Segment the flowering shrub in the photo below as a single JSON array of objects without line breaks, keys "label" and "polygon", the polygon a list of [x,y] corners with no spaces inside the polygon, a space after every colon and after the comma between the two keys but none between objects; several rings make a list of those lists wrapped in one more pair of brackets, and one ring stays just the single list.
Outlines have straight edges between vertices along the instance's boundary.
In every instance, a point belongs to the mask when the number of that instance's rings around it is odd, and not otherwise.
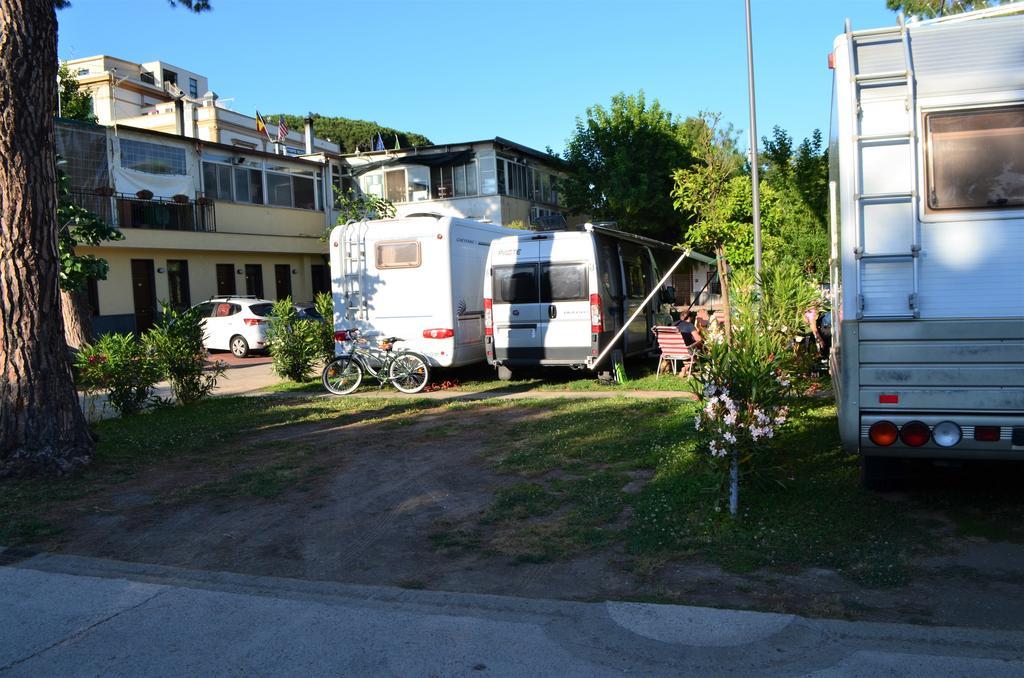
[{"label": "flowering shrub", "polygon": [[268,319],[266,340],[272,359],[274,372],[280,376],[296,382],[309,381],[312,376],[314,365],[324,357],[325,350],[323,328],[323,322],[299,318],[290,296],[276,302]]},{"label": "flowering shrub", "polygon": [[80,387],[89,395],[106,389],[109,404],[122,415],[134,414],[142,409],[150,398],[153,386],[161,379],[160,367],[154,355],[132,334],[113,333],[102,336],[96,343],[83,346],[77,355],[76,364]]},{"label": "flowering shrub", "polygon": [[789,348],[792,336],[789,326],[777,325],[770,328],[767,323],[790,317],[786,311],[762,315],[762,306],[773,293],[771,276],[766,276],[763,292],[756,293],[751,277],[736,276],[731,314],[732,332],[728,338],[721,327],[712,328],[703,349],[697,356],[693,373],[696,394],[702,406],[694,420],[702,446],[724,485],[731,488],[730,509],[735,512],[740,471],[749,468],[756,452],[767,444],[787,421],[788,411],[786,403],[790,390],[790,378],[794,364],[794,354]]},{"label": "flowering shrub", "polygon": [[144,341],[170,384],[175,400],[180,403],[193,402],[210,395],[225,370],[225,363],[218,361],[207,368],[206,361],[208,354],[203,341],[204,327],[196,309],[179,312],[164,304],[161,320],[145,334]]}]

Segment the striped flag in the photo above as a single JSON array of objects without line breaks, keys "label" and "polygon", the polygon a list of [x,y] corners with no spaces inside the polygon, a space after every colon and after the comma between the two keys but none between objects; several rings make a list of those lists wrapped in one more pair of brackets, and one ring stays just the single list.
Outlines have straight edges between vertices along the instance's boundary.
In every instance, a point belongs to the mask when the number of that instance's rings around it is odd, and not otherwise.
[{"label": "striped flag", "polygon": [[278,141],[283,142],[287,135],[289,130],[283,117],[284,116],[280,116],[278,124]]},{"label": "striped flag", "polygon": [[267,137],[267,139],[270,139],[270,135],[268,130],[264,119],[257,109],[256,114],[256,128],[257,132]]}]

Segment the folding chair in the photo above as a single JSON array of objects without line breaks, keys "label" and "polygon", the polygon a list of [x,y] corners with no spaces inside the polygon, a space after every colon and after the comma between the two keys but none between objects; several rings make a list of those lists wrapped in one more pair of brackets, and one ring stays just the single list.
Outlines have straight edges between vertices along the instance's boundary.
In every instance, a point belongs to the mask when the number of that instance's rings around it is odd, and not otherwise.
[{"label": "folding chair", "polygon": [[[687,377],[691,372],[695,356],[685,342],[681,332],[676,326],[653,326],[652,331],[655,335],[661,353],[657,372],[659,376],[666,365],[671,364],[672,373]],[[678,368],[679,363],[683,363],[683,369]]]}]

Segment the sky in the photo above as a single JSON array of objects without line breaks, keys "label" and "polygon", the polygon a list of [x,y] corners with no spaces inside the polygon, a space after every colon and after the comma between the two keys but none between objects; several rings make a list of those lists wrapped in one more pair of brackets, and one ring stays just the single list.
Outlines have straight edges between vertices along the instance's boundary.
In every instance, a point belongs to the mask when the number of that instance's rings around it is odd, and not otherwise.
[{"label": "sky", "polygon": [[[613,94],[643,92],[680,117],[713,110],[742,132],[741,146],[750,143],[744,0],[212,0],[213,11],[196,15],[161,0],[72,0],[72,7],[59,11],[59,55],[63,60],[103,54],[138,62],[160,60],[208,77],[212,89],[238,112],[309,112],[375,121],[385,126],[423,134],[437,144],[501,137],[535,148],[561,151],[588,106],[609,104]],[[855,29],[893,25],[897,19],[882,0],[751,0],[759,137],[767,136],[779,124],[798,141],[819,127],[827,138],[832,80],[826,57],[847,16]]]}]

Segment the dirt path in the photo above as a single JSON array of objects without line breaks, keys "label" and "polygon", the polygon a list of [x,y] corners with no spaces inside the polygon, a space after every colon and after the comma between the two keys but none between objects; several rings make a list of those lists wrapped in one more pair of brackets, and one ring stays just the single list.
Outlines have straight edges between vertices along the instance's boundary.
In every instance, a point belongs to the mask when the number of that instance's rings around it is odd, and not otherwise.
[{"label": "dirt path", "polygon": [[[248,439],[230,450],[209,450],[209,464],[187,460],[155,468],[134,479],[70,504],[60,519],[66,532],[45,547],[68,553],[193,568],[310,579],[564,599],[650,599],[714,606],[763,609],[819,616],[1024,629],[1024,546],[949,538],[946,553],[920,562],[910,586],[882,589],[863,588],[827,569],[781,573],[730,574],[696,559],[666,563],[639,563],[618,543],[573,558],[526,564],[495,552],[479,534],[481,519],[499,489],[522,481],[522,477],[497,471],[493,460],[506,436],[546,415],[545,408],[505,406],[462,410],[439,407],[403,417],[379,412],[374,420],[351,417],[282,428]],[[638,474],[630,485],[642,485],[650,475]]]}]

